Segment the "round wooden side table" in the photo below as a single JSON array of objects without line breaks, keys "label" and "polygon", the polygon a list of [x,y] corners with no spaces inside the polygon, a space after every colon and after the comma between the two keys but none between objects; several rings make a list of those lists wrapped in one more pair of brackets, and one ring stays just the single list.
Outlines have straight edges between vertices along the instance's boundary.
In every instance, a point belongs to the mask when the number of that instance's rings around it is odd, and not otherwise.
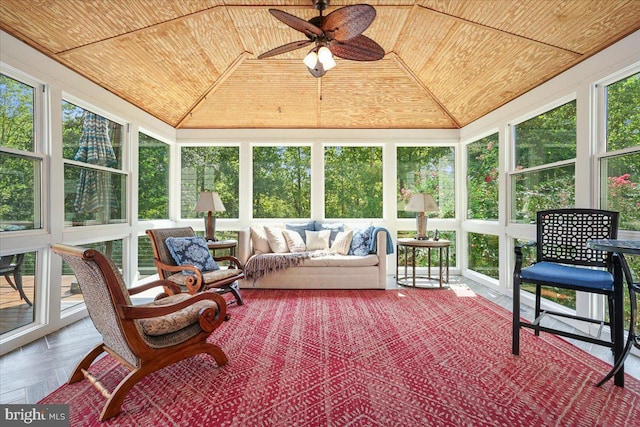
[{"label": "round wooden side table", "polygon": [[[431,280],[431,250],[436,248],[439,252],[439,287],[442,288],[443,284],[444,273],[446,273],[446,278],[445,283],[449,283],[449,253],[450,241],[444,239],[434,240],[430,239],[426,240],[420,240],[412,238],[398,239],[396,254],[396,281],[398,285],[416,287],[416,279],[424,279]],[[416,274],[416,249],[427,249],[428,273],[426,276]],[[399,276],[400,266],[400,252],[402,248],[404,256],[404,276]],[[408,274],[408,264],[409,266],[408,248],[411,248],[411,257],[412,273],[410,277]]]},{"label": "round wooden side table", "polygon": [[236,256],[236,248],[238,243],[237,240],[229,239],[230,240],[207,241],[207,246],[211,251],[213,256],[215,256],[215,250],[229,249],[230,256]]}]

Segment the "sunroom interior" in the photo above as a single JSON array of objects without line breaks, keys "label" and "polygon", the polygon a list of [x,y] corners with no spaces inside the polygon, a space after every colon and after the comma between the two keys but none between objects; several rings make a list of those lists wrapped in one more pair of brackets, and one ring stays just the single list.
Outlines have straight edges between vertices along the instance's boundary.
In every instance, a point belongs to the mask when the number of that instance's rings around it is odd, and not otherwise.
[{"label": "sunroom interior", "polygon": [[[470,278],[502,294],[511,294],[514,243],[535,238],[535,211],[545,208],[577,206],[621,211],[621,238],[640,239],[640,43],[640,10],[630,1],[585,2],[496,2],[373,1],[378,16],[366,33],[386,50],[382,61],[360,63],[341,59],[322,79],[311,76],[302,63],[306,49],[259,61],[258,54],[301,37],[268,13],[271,6],[308,20],[318,13],[308,1],[258,2],[213,0],[193,3],[169,2],[168,9],[134,11],[115,1],[107,11],[43,1],[37,9],[16,0],[0,4],[0,59],[4,125],[0,151],[1,164],[0,256],[24,254],[23,279],[30,306],[2,279],[1,319],[20,319],[0,332],[1,355],[87,316],[71,274],[48,248],[53,242],[94,247],[111,254],[130,287],[155,275],[146,228],[190,225],[202,235],[205,221],[194,208],[201,190],[219,191],[226,209],[217,214],[217,234],[233,239],[238,230],[254,225],[309,219],[339,221],[351,225],[374,224],[388,229],[394,241],[415,234],[414,214],[403,211],[409,193],[431,192],[440,209],[429,214],[428,229],[451,241],[451,273]],[[84,118],[92,114],[108,127],[113,156],[97,165],[80,156]],[[570,311],[606,317],[602,299],[575,294],[549,296],[547,303]],[[108,190],[88,198],[78,183],[88,171],[106,181]],[[628,257],[635,277],[640,276],[640,262]],[[387,272],[395,272],[396,257],[389,256]],[[328,11],[353,3],[332,1]],[[65,24],[70,20],[77,24],[72,32]]]}]

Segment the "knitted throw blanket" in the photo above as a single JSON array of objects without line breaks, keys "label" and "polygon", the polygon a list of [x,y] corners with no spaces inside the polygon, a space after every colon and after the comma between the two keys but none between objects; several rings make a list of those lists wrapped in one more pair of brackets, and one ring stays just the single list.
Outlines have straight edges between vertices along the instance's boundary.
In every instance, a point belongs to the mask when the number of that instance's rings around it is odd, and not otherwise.
[{"label": "knitted throw blanket", "polygon": [[245,265],[244,272],[246,277],[255,281],[271,272],[288,268],[294,266],[298,266],[302,260],[311,258],[313,256],[311,252],[303,252],[299,253],[272,253],[255,255],[250,258]]}]

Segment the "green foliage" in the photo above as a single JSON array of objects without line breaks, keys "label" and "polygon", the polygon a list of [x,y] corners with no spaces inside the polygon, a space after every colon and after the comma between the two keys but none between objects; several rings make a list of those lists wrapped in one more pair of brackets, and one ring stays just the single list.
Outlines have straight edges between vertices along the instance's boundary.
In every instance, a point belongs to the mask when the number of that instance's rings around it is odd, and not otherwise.
[{"label": "green foliage", "polygon": [[138,218],[142,220],[159,219],[167,219],[169,215],[169,160],[170,150],[168,145],[139,132],[138,165]]},{"label": "green foliage", "polygon": [[498,236],[474,233],[468,233],[469,255],[469,268],[473,270],[493,278],[499,279],[499,240]]},{"label": "green foliage", "polygon": [[397,172],[398,218],[406,218],[415,216],[414,212],[405,212],[404,207],[411,194],[420,193],[428,193],[432,195],[439,207],[439,212],[428,213],[430,217],[449,218],[455,218],[455,149],[451,147],[397,147]]},{"label": "green foliage", "polygon": [[181,209],[181,218],[194,218],[203,217],[204,213],[193,211],[201,191],[217,191],[225,207],[225,212],[217,212],[216,217],[227,218],[237,218],[239,214],[239,147],[207,146],[205,147],[182,147],[181,152],[182,174]]},{"label": "green foliage", "polygon": [[498,220],[498,202],[499,198],[498,193],[499,141],[499,136],[497,133],[467,145],[467,193],[468,207],[467,218],[472,219]]},{"label": "green foliage", "polygon": [[32,152],[34,151],[34,93],[35,89],[32,87],[0,74],[0,145],[6,147]]},{"label": "green foliage", "polygon": [[253,154],[253,217],[258,218],[310,218],[311,166],[311,149],[307,146],[278,146],[276,147],[254,147]]},{"label": "green foliage", "polygon": [[514,126],[513,131],[515,135],[515,156],[516,168],[527,168],[575,158],[577,142],[576,137],[576,102],[575,100]]},{"label": "green foliage", "polygon": [[[640,72],[625,79],[610,85],[606,87],[607,99],[607,152],[640,145]],[[640,164],[635,164],[636,170],[628,171],[637,177],[640,170]]]},{"label": "green foliage", "polygon": [[382,147],[374,147],[332,146],[326,147],[324,156],[325,166],[325,218],[382,218]]}]

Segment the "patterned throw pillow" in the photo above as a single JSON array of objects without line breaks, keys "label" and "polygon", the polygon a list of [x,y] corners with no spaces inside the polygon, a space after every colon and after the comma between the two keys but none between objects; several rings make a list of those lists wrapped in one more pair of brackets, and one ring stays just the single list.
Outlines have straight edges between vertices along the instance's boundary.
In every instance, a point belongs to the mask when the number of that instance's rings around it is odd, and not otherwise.
[{"label": "patterned throw pillow", "polygon": [[351,255],[364,256],[369,254],[369,250],[374,227],[370,226],[365,229],[355,229],[353,235],[351,243],[351,247],[349,253]]},{"label": "patterned throw pillow", "polygon": [[[203,237],[195,236],[193,237],[182,237],[180,238],[170,237],[165,240],[166,245],[175,261],[177,265],[183,266],[188,265],[193,265],[202,272],[206,272],[220,269],[208,249],[206,240]],[[193,275],[192,271],[183,271],[183,275]]]}]

